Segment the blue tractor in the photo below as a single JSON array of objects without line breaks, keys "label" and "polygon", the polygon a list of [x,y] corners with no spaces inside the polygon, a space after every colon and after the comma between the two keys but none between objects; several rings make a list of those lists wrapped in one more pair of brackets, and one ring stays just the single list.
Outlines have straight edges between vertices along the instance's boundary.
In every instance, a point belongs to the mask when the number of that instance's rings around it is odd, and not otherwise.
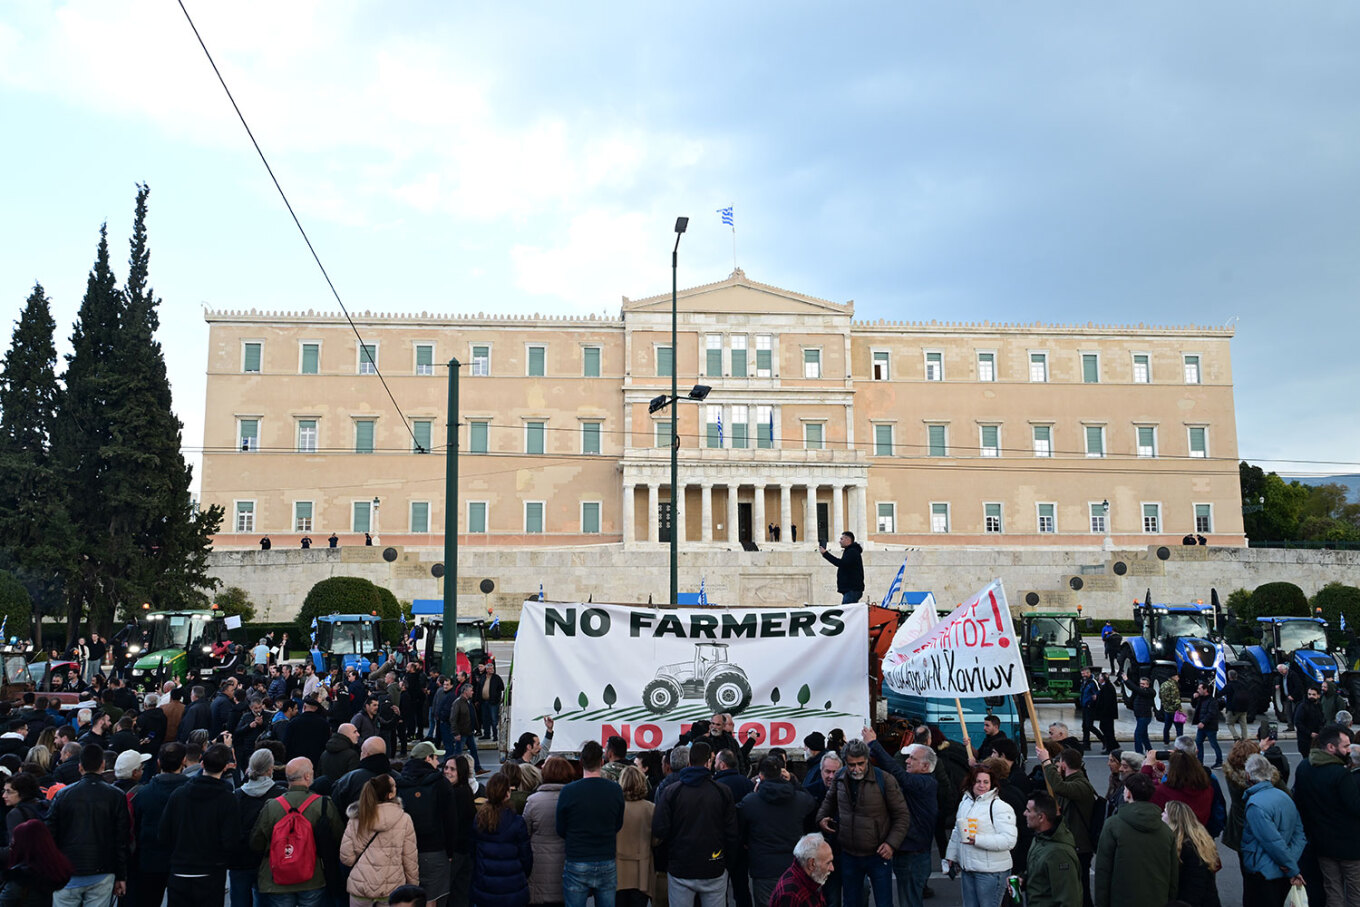
[{"label": "blue tractor", "polygon": [[362,676],[384,661],[381,621],[375,614],[332,614],[317,617],[316,644],[310,654],[318,672],[355,667]]},{"label": "blue tractor", "polygon": [[[1301,700],[1307,687],[1320,685],[1324,680],[1333,681],[1348,697],[1353,706],[1360,704],[1360,672],[1348,670],[1344,655],[1330,651],[1326,634],[1327,623],[1320,618],[1289,616],[1257,617],[1260,643],[1239,648],[1240,664],[1235,664],[1240,682],[1251,688],[1261,679],[1253,702],[1257,713],[1265,714],[1272,706],[1278,719],[1293,719],[1285,714],[1287,690]],[[1281,684],[1276,677],[1279,666],[1288,666]]]},{"label": "blue tractor", "polygon": [[1143,603],[1134,605],[1134,618],[1139,634],[1126,639],[1120,649],[1116,661],[1123,680],[1125,702],[1131,705],[1131,691],[1145,675],[1150,678],[1154,689],[1174,674],[1178,674],[1183,694],[1192,694],[1197,683],[1204,680],[1213,683],[1219,648],[1219,612],[1216,592],[1213,603],[1153,604],[1150,588]]}]

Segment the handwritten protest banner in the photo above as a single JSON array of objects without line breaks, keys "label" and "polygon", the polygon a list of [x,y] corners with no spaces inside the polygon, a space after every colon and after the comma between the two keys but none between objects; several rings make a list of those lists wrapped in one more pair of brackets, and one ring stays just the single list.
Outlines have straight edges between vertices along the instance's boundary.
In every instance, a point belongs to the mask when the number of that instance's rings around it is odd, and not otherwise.
[{"label": "handwritten protest banner", "polygon": [[1001,695],[1026,692],[1028,685],[1003,588],[1000,579],[993,581],[935,625],[924,635],[884,659],[884,682],[896,692],[933,698],[952,698]]},{"label": "handwritten protest banner", "polygon": [[915,608],[897,630],[890,648],[884,657],[883,668],[886,670],[906,660],[912,649],[912,644],[927,634],[938,622],[933,596],[928,596],[924,602]]}]

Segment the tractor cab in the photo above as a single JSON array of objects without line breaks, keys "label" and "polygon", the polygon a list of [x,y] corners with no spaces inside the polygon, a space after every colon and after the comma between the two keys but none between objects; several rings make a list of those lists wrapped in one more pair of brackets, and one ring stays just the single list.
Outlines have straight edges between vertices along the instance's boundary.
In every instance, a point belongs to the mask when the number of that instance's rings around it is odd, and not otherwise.
[{"label": "tractor cab", "polygon": [[1219,650],[1218,615],[1216,605],[1197,602],[1181,604],[1153,604],[1150,593],[1144,603],[1134,605],[1134,620],[1140,634],[1125,641],[1118,656],[1119,672],[1126,677],[1124,684],[1126,691],[1131,690],[1142,676],[1149,676],[1154,688],[1174,673],[1179,675],[1183,692],[1192,692],[1199,681],[1213,682]]},{"label": "tractor cab", "polygon": [[[412,613],[415,623],[410,632],[414,650],[430,669],[441,670],[443,651],[443,599],[415,599],[412,604]],[[485,620],[478,618],[459,618],[457,622],[456,643],[456,670],[470,673],[486,661],[489,655]]]},{"label": "tractor cab", "polygon": [[383,647],[380,618],[372,614],[333,614],[316,618],[316,643],[311,652],[315,668],[319,672],[356,667],[361,674],[367,674],[375,664],[380,664]]},{"label": "tractor cab", "polygon": [[29,666],[29,660],[34,648],[30,641],[14,639],[7,641],[0,641],[0,671],[4,672],[0,686],[0,698],[8,700],[35,689],[36,683]]},{"label": "tractor cab", "polygon": [[132,668],[133,684],[152,686],[171,679],[181,683],[212,678],[216,662],[215,653],[228,636],[221,614],[215,610],[170,610],[148,612],[143,615],[142,642],[135,654],[129,645],[129,652],[137,656]]},{"label": "tractor cab", "polygon": [[1018,622],[1022,660],[1030,679],[1030,686],[1036,695],[1046,695],[1059,699],[1069,698],[1076,693],[1081,669],[1093,665],[1089,647],[1082,639],[1080,624],[1081,613],[1075,612],[1025,612],[1020,614]]},{"label": "tractor cab", "polygon": [[1286,694],[1274,680],[1273,673],[1281,666],[1287,666],[1285,686],[1301,695],[1301,689],[1327,681],[1338,682],[1352,698],[1360,691],[1360,676],[1346,669],[1344,658],[1330,650],[1326,635],[1327,623],[1320,618],[1288,616],[1257,617],[1259,644],[1249,645],[1240,650],[1241,663],[1233,664],[1247,689],[1256,691],[1253,701],[1257,712],[1264,713],[1272,704],[1278,717],[1285,718],[1287,711]]}]

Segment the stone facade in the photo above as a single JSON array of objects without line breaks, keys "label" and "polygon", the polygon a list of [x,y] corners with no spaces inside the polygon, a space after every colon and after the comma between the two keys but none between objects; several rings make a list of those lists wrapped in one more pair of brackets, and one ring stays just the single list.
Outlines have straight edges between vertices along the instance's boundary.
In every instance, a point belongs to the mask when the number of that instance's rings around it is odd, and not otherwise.
[{"label": "stone facade", "polygon": [[[670,350],[671,296],[624,301],[617,319],[358,314],[363,350],[342,318],[311,313],[210,312],[202,499],[228,511],[217,548],[255,548],[266,533],[276,549],[297,547],[304,534],[321,546],[333,531],[350,547],[370,531],[383,543],[415,548],[442,544],[448,359],[461,361],[459,545],[496,550],[621,545],[640,569],[667,547],[671,436],[681,446],[677,532],[687,548],[723,550],[746,544],[804,558],[810,541],[852,530],[867,548],[894,546],[1113,549],[1177,543],[1188,532],[1201,532],[1213,546],[1243,544],[1229,328],[855,321],[854,308],[752,281],[737,270],[726,280],[680,292],[678,350]],[[682,396],[696,383],[712,387],[707,400],[649,412],[649,400],[669,392],[674,367]]]},{"label": "stone facade", "polygon": [[[1360,552],[1165,546],[1166,561],[1158,557],[1158,546],[1109,552],[958,547],[911,550],[905,584],[908,589],[933,591],[942,611],[1000,576],[1012,606],[1020,607],[1033,592],[1042,607],[1073,608],[1080,603],[1091,618],[1128,617],[1132,601],[1141,600],[1149,587],[1158,601],[1208,600],[1211,587],[1225,597],[1234,589],[1275,581],[1295,582],[1310,596],[1330,581],[1360,585]],[[463,615],[486,614],[488,607],[504,619],[517,619],[522,601],[537,594],[541,582],[547,599],[560,601],[665,602],[669,593],[668,554],[663,550],[630,550],[615,544],[561,548],[474,548],[460,552],[459,605]],[[296,615],[308,590],[317,581],[336,575],[362,576],[391,589],[400,600],[443,597],[442,581],[434,578],[430,569],[442,560],[442,548],[393,548],[394,560],[386,561],[383,547],[343,547],[338,549],[286,550],[221,550],[211,553],[208,569],[225,584],[243,587],[260,608],[260,620],[287,621]],[[679,564],[681,589],[696,592],[702,579],[713,605],[781,605],[834,602],[834,569],[806,545],[796,549],[746,551],[682,551]],[[905,554],[901,548],[866,552],[867,600],[881,599]],[[496,588],[487,596],[477,590],[482,579],[492,579]]]}]

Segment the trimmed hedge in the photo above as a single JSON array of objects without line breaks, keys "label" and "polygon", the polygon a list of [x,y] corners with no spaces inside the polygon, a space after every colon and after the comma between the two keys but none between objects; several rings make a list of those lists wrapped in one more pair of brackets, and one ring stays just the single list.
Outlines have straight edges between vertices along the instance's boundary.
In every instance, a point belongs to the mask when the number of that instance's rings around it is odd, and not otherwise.
[{"label": "trimmed hedge", "polygon": [[1300,587],[1290,582],[1272,582],[1256,587],[1245,605],[1249,613],[1238,613],[1239,618],[1248,621],[1264,616],[1294,616],[1305,617],[1310,616],[1311,612],[1307,598]]},{"label": "trimmed hedge", "polygon": [[1340,628],[1339,618],[1344,614],[1347,625],[1347,631],[1360,630],[1360,588],[1343,584],[1339,582],[1332,582],[1323,587],[1313,598],[1311,603],[1314,609],[1321,609],[1321,616],[1327,620],[1332,630],[1338,632]]}]

